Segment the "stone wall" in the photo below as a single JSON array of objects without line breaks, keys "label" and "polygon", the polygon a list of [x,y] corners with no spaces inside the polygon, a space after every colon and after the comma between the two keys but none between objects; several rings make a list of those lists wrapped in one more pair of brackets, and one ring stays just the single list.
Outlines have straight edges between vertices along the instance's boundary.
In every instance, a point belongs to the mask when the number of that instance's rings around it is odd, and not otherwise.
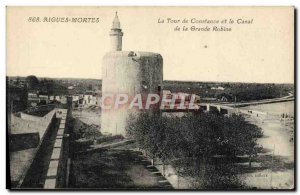
[{"label": "stone wall", "polygon": [[67,169],[68,163],[69,146],[68,139],[68,121],[70,117],[70,112],[67,111],[67,109],[54,109],[54,116],[44,135],[41,140],[40,144],[36,150],[33,160],[21,181],[19,183],[18,188],[27,188],[36,189],[40,188],[49,189],[63,188],[67,187],[68,167]]},{"label": "stone wall", "polygon": [[13,113],[11,116],[11,134],[33,133],[34,133],[38,132],[41,138],[43,136],[53,117],[56,111],[54,110],[53,110],[49,112],[49,113],[42,117],[34,116],[22,113],[19,115],[22,117],[15,116]]},{"label": "stone wall", "polygon": [[61,116],[61,118],[54,142],[53,149],[51,153],[51,156],[44,185],[43,189],[49,189],[62,188],[67,187],[68,167],[68,161],[69,145],[68,141],[69,137],[68,131],[68,127],[67,123],[69,119],[68,113],[66,109],[60,109],[59,112],[61,112],[60,118]]},{"label": "stone wall", "polygon": [[[58,121],[55,112],[54,112],[50,121],[48,125],[43,127],[45,128],[43,136],[41,136],[39,144],[35,149],[34,147],[34,153],[32,154],[32,158],[28,159],[28,162],[24,165],[26,165],[22,170],[22,175],[18,183],[17,188],[41,188],[44,179],[45,165],[47,164],[49,153],[48,155],[49,148],[51,145],[56,128],[57,130]],[[13,168],[19,166],[19,162],[16,162],[14,166],[11,166],[11,170],[15,169]],[[17,151],[20,152],[25,152],[28,150],[20,150],[22,151]],[[19,157],[22,157],[22,153],[21,156]]]}]

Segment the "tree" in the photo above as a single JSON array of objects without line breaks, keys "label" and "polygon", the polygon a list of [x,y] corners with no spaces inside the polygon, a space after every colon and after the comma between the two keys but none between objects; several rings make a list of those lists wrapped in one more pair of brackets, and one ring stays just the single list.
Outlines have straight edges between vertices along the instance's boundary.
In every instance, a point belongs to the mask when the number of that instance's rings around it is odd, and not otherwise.
[{"label": "tree", "polygon": [[27,86],[29,90],[35,90],[39,88],[39,81],[37,77],[33,75],[29,75],[31,76],[26,77]]},{"label": "tree", "polygon": [[129,135],[133,137],[141,148],[146,151],[152,159],[156,157],[160,158],[164,164],[169,161],[174,167],[178,176],[187,176],[196,179],[198,187],[213,188],[223,188],[229,186],[233,188],[242,186],[236,176],[236,169],[233,163],[238,155],[249,155],[249,167],[253,158],[257,155],[258,149],[256,142],[257,138],[262,136],[262,132],[260,128],[245,121],[243,117],[235,115],[229,117],[208,113],[195,114],[189,113],[180,118],[175,116],[171,117],[162,116],[160,113],[147,112],[143,112],[131,119],[127,131]]},{"label": "tree", "polygon": [[160,112],[143,112],[138,114],[138,116],[131,116],[129,120],[129,124],[126,129],[129,136],[133,137],[137,142],[140,148],[145,150],[148,156],[149,155],[154,161],[154,159],[157,155],[162,154],[162,148],[164,148],[163,143],[165,139],[164,132],[164,124]]}]

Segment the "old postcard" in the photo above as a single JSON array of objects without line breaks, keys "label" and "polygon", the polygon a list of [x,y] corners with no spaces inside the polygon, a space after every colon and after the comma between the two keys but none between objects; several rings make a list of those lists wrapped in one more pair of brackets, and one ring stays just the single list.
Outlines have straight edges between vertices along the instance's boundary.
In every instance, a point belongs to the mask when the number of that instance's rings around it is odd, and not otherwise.
[{"label": "old postcard", "polygon": [[7,188],[11,189],[126,190],[295,190],[295,131],[294,44],[294,7],[32,7],[7,6],[6,10],[7,88],[7,170],[8,177]]}]

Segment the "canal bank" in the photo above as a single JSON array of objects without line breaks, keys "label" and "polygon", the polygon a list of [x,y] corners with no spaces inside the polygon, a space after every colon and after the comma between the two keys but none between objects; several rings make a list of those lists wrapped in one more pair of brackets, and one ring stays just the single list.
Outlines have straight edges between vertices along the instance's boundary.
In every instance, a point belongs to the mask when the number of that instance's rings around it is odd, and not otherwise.
[{"label": "canal bank", "polygon": [[[294,187],[294,101],[285,102],[270,104],[265,104],[245,107],[240,110],[248,113],[244,115],[245,119],[251,123],[256,125],[262,129],[264,133],[263,137],[258,139],[257,142],[263,149],[261,153],[257,156],[256,161],[255,168],[249,173],[242,174],[241,177],[249,187],[256,187],[262,189],[290,189]],[[281,117],[283,116],[289,116],[287,117]]]}]

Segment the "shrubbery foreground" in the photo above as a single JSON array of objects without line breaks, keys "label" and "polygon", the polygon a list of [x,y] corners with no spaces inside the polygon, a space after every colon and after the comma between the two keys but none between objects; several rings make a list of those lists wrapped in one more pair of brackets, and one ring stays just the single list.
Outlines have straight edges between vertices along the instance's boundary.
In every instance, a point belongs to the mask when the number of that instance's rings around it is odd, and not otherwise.
[{"label": "shrubbery foreground", "polygon": [[244,188],[243,183],[237,178],[238,170],[236,167],[236,159],[240,157],[246,157],[251,168],[251,162],[260,150],[255,140],[263,135],[262,130],[256,126],[245,121],[243,117],[237,115],[227,116],[208,113],[195,114],[189,113],[182,117],[168,116],[163,116],[159,113],[144,112],[135,117],[131,117],[128,127],[126,128],[128,135],[135,139],[140,149],[144,150],[150,158],[157,159],[164,164],[170,164],[174,167],[179,175],[186,178],[190,178],[195,188],[210,189]]}]

